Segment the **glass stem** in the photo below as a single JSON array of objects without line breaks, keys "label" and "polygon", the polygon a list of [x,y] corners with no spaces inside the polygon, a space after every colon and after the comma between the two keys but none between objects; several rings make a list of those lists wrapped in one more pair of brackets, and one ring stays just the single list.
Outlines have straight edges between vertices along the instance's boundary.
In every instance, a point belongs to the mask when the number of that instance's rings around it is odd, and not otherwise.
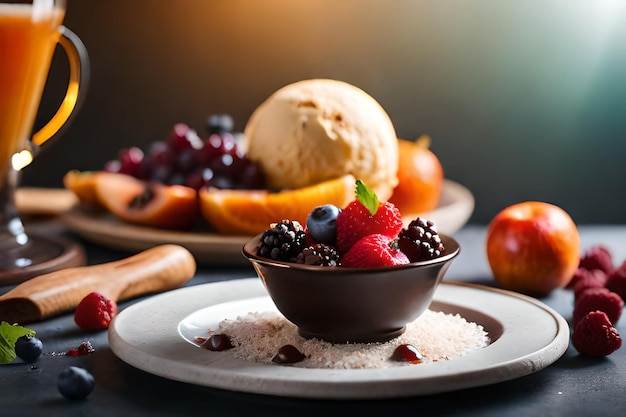
[{"label": "glass stem", "polygon": [[4,180],[0,184],[0,251],[8,251],[27,244],[29,240],[15,205],[15,194],[19,180],[20,172],[9,167],[8,174],[4,176]]}]

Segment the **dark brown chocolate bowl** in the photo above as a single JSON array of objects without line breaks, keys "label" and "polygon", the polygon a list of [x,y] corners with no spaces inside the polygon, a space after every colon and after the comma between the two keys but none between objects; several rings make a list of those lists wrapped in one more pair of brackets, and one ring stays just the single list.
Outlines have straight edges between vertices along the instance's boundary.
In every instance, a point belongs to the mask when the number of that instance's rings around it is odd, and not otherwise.
[{"label": "dark brown chocolate bowl", "polygon": [[406,324],[418,318],[429,306],[438,287],[451,263],[460,251],[459,243],[447,235],[441,235],[446,250],[440,258],[391,267],[369,268],[354,268],[311,266],[293,263],[279,262],[256,255],[261,233],[244,245],[243,253],[253,265],[277,308],[286,318],[297,326],[300,335],[306,338],[316,338],[335,343],[365,343],[386,341],[403,334]]}]

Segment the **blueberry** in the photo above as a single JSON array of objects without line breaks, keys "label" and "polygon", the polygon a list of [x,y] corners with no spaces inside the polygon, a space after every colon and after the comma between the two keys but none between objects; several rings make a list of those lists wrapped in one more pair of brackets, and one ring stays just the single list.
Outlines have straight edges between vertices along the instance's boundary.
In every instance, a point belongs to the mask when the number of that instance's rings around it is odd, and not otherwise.
[{"label": "blueberry", "polygon": [[224,133],[232,133],[234,128],[234,122],[232,117],[228,114],[213,114],[208,117],[207,122],[207,129],[210,134],[216,134],[220,135]]},{"label": "blueberry", "polygon": [[74,366],[71,366],[64,369],[58,376],[57,385],[59,392],[65,397],[72,400],[83,399],[89,395],[93,391],[95,383],[93,377],[86,369]]},{"label": "blueberry", "polygon": [[15,344],[15,352],[17,356],[25,362],[32,363],[36,361],[41,355],[43,346],[41,341],[37,338],[33,336],[29,335],[25,335],[18,338]]},{"label": "blueberry", "polygon": [[331,243],[335,241],[336,237],[336,220],[338,215],[342,210],[336,206],[328,203],[327,205],[319,206],[313,209],[309,214],[306,221],[307,228],[311,237],[320,243]]}]

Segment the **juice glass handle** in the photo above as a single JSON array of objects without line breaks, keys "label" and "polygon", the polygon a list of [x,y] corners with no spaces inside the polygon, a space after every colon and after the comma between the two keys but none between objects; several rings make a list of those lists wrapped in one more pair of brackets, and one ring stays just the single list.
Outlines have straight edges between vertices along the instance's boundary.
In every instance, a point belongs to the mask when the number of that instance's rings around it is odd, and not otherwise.
[{"label": "juice glass handle", "polygon": [[66,126],[72,116],[80,106],[84,99],[85,92],[89,82],[90,70],[90,65],[86,47],[77,35],[70,30],[61,25],[58,30],[60,34],[58,41],[64,50],[69,62],[69,81],[64,100],[51,120],[32,136],[32,141],[35,145],[39,146],[51,138],[60,131],[62,127]]}]

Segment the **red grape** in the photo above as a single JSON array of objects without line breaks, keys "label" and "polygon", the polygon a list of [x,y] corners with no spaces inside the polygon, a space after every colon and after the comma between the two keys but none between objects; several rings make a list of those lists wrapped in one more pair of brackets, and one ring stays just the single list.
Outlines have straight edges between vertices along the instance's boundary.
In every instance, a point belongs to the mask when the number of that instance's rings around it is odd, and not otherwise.
[{"label": "red grape", "polygon": [[141,179],[155,181],[169,185],[177,184],[189,186],[197,190],[209,186],[220,188],[260,189],[265,187],[265,178],[259,166],[248,159],[244,151],[237,146],[237,142],[232,132],[232,119],[227,115],[220,115],[213,119],[213,125],[209,126],[209,136],[201,140],[197,132],[184,123],[177,123],[170,130],[165,140],[158,140],[151,143],[146,154],[136,146],[120,150],[116,160],[108,161],[104,166],[105,171],[124,173]]}]

